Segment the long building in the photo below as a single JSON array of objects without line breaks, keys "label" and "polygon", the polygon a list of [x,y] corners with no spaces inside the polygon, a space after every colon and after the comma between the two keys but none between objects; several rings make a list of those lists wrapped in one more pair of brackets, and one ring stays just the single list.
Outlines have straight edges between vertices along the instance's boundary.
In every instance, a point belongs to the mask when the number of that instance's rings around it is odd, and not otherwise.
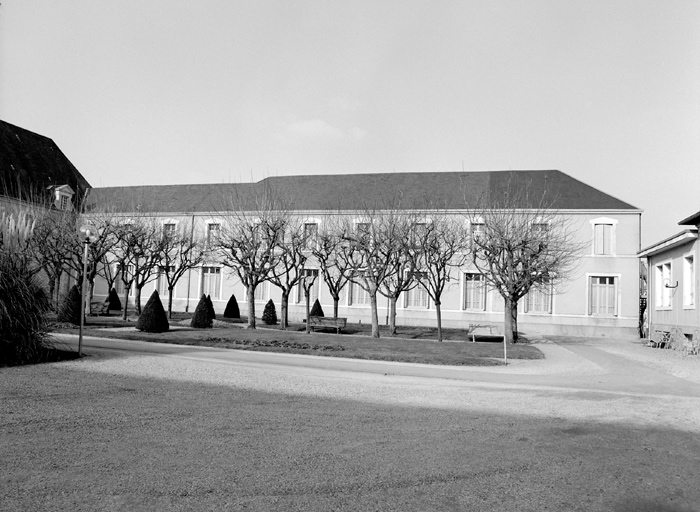
[{"label": "long building", "polygon": [[[330,216],[341,216],[358,224],[369,205],[375,208],[383,198],[400,198],[400,204],[408,210],[423,203],[457,218],[467,218],[471,208],[483,197],[497,198],[505,193],[513,182],[528,183],[532,193],[528,197],[545,197],[549,209],[567,217],[575,229],[578,244],[583,247],[578,264],[565,283],[549,290],[534,291],[519,303],[519,330],[524,333],[562,334],[588,336],[637,336],[639,321],[639,265],[637,255],[640,249],[641,210],[629,204],[556,170],[527,171],[445,172],[290,176],[271,177],[255,183],[147,186],[96,188],[90,191],[88,208],[106,207],[122,216],[148,216],[172,230],[190,226],[204,237],[217,231],[230,211],[256,212],[254,199],[263,188],[287,198],[287,210],[307,225],[310,232],[319,230]],[[503,300],[496,291],[488,289],[476,269],[466,265],[455,272],[442,300],[442,320],[445,327],[465,328],[473,324],[503,326]],[[222,312],[230,296],[234,293],[244,312],[247,292],[234,273],[215,259],[211,259],[182,278],[175,287],[174,310],[193,310],[201,294],[210,295],[218,314]],[[417,288],[398,301],[397,320],[398,325],[435,325],[436,313],[425,292]],[[351,322],[371,322],[368,295],[358,286],[350,283],[341,296],[339,315]],[[254,293],[258,315],[269,298],[279,305],[282,292],[269,283],[263,283]],[[291,321],[301,321],[305,314],[302,293],[292,293],[289,313]],[[332,311],[333,300],[322,280],[312,292],[312,300],[318,298],[325,311]],[[146,298],[154,288],[167,295],[165,279],[157,279],[142,290]],[[379,299],[380,321],[387,317],[388,301]],[[95,293],[98,298],[108,295],[105,283],[97,283]],[[524,211],[534,208],[525,198],[513,206]],[[314,265],[311,259],[306,266],[313,270]]]}]

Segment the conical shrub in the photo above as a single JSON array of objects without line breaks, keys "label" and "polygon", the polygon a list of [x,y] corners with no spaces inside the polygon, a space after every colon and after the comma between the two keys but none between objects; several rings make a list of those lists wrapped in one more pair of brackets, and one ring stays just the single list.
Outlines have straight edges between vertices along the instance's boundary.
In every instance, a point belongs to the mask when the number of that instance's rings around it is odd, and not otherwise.
[{"label": "conical shrub", "polygon": [[77,285],[73,285],[69,291],[62,304],[57,316],[57,320],[60,322],[66,322],[75,325],[80,325],[81,321],[81,315],[82,305],[81,294]]},{"label": "conical shrub", "polygon": [[210,295],[207,295],[207,301],[209,309],[209,314],[212,319],[216,319],[216,314],[213,305]]},{"label": "conical shrub", "polygon": [[108,299],[109,301],[109,310],[115,310],[120,311],[122,308],[121,301],[117,293],[115,288],[111,288]]},{"label": "conical shrub", "polygon": [[262,317],[263,322],[268,325],[276,325],[278,321],[276,310],[274,303],[271,298],[267,303],[264,309]]},{"label": "conical shrub", "polygon": [[226,306],[223,316],[225,318],[240,319],[240,310],[235,295],[232,294]]},{"label": "conical shrub", "polygon": [[169,324],[168,319],[157,290],[155,290],[144,307],[140,316],[136,324],[136,329],[144,332],[157,333],[165,332],[169,330]]},{"label": "conical shrub", "polygon": [[213,324],[213,318],[211,318],[209,310],[209,305],[206,296],[203,294],[197,306],[191,321],[191,327],[196,328],[211,328]]},{"label": "conical shrub", "polygon": [[309,316],[314,316],[323,317],[325,316],[322,308],[318,299],[316,299],[310,311]]}]

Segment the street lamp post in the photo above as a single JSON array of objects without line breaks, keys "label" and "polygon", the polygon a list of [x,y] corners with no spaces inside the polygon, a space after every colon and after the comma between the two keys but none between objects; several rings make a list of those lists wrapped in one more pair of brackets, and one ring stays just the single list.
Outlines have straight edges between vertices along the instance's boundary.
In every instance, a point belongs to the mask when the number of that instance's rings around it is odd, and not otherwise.
[{"label": "street lamp post", "polygon": [[90,237],[96,233],[97,229],[89,225],[84,225],[78,230],[84,246],[83,257],[83,269],[81,291],[81,307],[78,352],[78,356],[82,358],[82,349],[83,333],[86,311],[89,311],[89,305],[87,297],[87,278],[88,256],[88,250],[90,242]]}]

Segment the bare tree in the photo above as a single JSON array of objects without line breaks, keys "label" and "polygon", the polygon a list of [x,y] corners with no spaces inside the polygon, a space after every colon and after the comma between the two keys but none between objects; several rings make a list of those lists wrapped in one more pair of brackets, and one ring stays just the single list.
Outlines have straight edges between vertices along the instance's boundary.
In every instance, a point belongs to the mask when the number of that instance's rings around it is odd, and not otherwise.
[{"label": "bare tree", "polygon": [[417,249],[416,279],[425,290],[435,305],[438,334],[438,341],[442,342],[441,297],[449,283],[455,279],[454,270],[458,269],[468,260],[468,256],[464,226],[461,218],[457,219],[435,212],[427,222],[419,225],[412,235]]},{"label": "bare tree", "polygon": [[284,232],[288,218],[286,206],[279,196],[267,186],[252,190],[244,198],[240,193],[218,212],[222,222],[218,234],[207,241],[217,250],[223,265],[233,269],[247,290],[248,314],[248,328],[254,329],[256,326],[254,297],[256,288],[262,283],[268,280],[273,269],[278,266],[280,256],[279,239]]},{"label": "bare tree", "polygon": [[303,279],[305,266],[309,253],[306,249],[308,242],[305,235],[304,226],[298,219],[286,221],[283,229],[278,233],[276,250],[277,254],[277,264],[270,269],[269,281],[279,288],[282,294],[280,315],[281,321],[281,328],[285,331],[288,327],[288,311],[289,297],[292,291]]},{"label": "bare tree", "polygon": [[186,272],[199,266],[204,260],[207,254],[205,242],[201,236],[195,234],[193,221],[187,221],[180,227],[171,229],[163,227],[161,247],[161,260],[159,266],[160,275],[164,277],[167,283],[168,293],[168,318],[172,317],[173,292],[177,283]]},{"label": "bare tree", "polygon": [[333,316],[337,318],[341,291],[349,283],[349,272],[346,266],[347,260],[341,258],[343,248],[348,242],[343,237],[342,225],[338,222],[336,217],[329,217],[323,220],[322,226],[312,247],[312,252],[315,260],[318,264],[323,279],[333,300]]},{"label": "bare tree", "polygon": [[379,329],[377,294],[385,281],[397,272],[394,255],[398,243],[397,238],[400,234],[399,230],[391,228],[396,209],[381,210],[377,209],[366,209],[363,213],[363,221],[353,226],[347,219],[343,237],[348,243],[339,246],[339,257],[348,274],[349,280],[356,284],[368,293],[370,302],[372,323],[372,337],[380,338]]},{"label": "bare tree", "polygon": [[505,340],[511,344],[518,341],[517,309],[519,301],[534,287],[545,287],[551,289],[568,278],[580,254],[581,246],[576,240],[575,234],[576,230],[567,216],[553,207],[557,197],[556,191],[546,189],[536,190],[530,182],[509,180],[503,184],[498,193],[482,198],[479,205],[468,213],[471,230],[471,262],[484,277],[485,281],[498,291],[505,303]]}]

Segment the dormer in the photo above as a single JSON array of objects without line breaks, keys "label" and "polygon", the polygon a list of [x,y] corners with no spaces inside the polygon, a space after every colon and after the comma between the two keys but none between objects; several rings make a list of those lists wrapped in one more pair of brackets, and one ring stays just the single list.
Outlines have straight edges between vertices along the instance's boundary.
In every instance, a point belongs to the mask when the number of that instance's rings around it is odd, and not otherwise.
[{"label": "dormer", "polygon": [[48,187],[52,194],[52,204],[57,209],[65,211],[71,211],[73,208],[73,198],[75,191],[70,186],[66,184],[67,185],[51,186]]}]

